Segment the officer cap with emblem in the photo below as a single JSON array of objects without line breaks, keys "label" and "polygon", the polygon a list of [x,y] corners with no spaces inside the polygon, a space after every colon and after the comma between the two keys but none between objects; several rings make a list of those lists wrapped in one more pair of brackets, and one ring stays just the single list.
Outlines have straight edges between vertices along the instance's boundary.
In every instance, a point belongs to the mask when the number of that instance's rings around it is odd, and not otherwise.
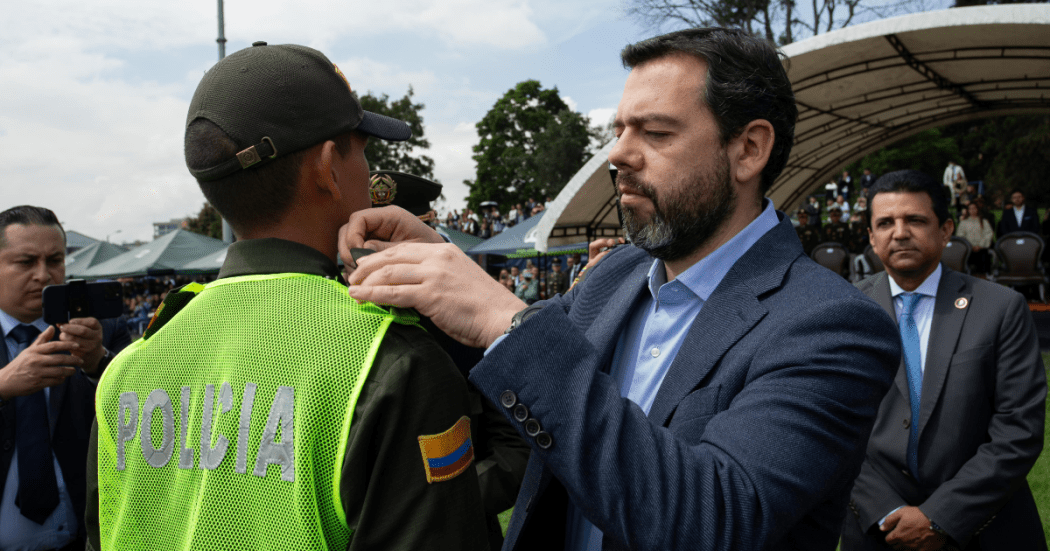
[{"label": "officer cap with emblem", "polygon": [[186,121],[187,129],[195,120],[205,119],[219,126],[242,150],[233,157],[211,167],[189,170],[198,181],[213,181],[310,147],[354,130],[388,141],[403,141],[411,138],[411,129],[405,122],[364,110],[341,71],[322,52],[300,45],[270,45],[260,41],[221,60],[206,73],[194,93]]},{"label": "officer cap with emblem", "polygon": [[396,171],[378,170],[370,173],[370,193],[373,207],[379,207],[389,205],[399,206],[417,216],[424,216],[431,211],[431,202],[439,197],[443,185],[415,175]]}]

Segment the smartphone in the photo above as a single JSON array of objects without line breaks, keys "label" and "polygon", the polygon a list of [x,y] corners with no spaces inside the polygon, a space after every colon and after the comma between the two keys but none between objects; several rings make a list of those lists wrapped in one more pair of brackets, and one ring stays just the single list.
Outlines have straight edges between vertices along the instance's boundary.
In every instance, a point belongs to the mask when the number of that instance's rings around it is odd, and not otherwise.
[{"label": "smartphone", "polygon": [[92,317],[99,319],[119,317],[123,312],[123,289],[119,282],[89,282],[74,279],[65,284],[46,286],[43,291],[43,319],[48,324],[66,323],[72,318]]}]

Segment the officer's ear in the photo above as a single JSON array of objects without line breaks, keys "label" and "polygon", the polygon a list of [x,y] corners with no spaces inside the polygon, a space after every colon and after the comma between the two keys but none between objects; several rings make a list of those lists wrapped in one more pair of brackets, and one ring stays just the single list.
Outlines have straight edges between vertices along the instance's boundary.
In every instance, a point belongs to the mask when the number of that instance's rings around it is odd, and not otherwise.
[{"label": "officer's ear", "polygon": [[334,140],[328,140],[309,149],[307,157],[303,162],[304,184],[309,185],[314,185],[320,193],[331,196],[336,201],[342,200],[342,191],[339,185],[339,177],[345,177],[337,171],[338,152]]}]

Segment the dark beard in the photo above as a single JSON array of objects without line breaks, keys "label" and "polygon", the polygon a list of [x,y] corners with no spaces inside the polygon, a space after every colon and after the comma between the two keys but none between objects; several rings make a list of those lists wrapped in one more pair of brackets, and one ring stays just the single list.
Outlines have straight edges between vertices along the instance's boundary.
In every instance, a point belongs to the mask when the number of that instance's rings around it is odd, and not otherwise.
[{"label": "dark beard", "polygon": [[656,258],[666,261],[675,261],[686,257],[707,243],[721,227],[735,208],[736,194],[728,173],[728,167],[723,152],[712,178],[695,174],[675,187],[681,196],[672,196],[664,203],[652,185],[642,181],[632,174],[620,171],[617,176],[617,189],[619,194],[620,184],[649,198],[653,205],[653,214],[648,221],[638,220],[634,212],[620,203],[624,233],[633,244]]}]

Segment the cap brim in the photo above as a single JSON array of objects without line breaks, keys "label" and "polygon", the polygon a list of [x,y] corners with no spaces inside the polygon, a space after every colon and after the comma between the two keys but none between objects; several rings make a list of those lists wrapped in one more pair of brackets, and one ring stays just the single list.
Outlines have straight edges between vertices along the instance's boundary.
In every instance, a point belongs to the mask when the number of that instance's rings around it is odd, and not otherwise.
[{"label": "cap brim", "polygon": [[364,111],[362,120],[355,129],[369,135],[388,141],[403,141],[408,140],[412,135],[412,131],[408,124],[401,120],[367,111]]}]

